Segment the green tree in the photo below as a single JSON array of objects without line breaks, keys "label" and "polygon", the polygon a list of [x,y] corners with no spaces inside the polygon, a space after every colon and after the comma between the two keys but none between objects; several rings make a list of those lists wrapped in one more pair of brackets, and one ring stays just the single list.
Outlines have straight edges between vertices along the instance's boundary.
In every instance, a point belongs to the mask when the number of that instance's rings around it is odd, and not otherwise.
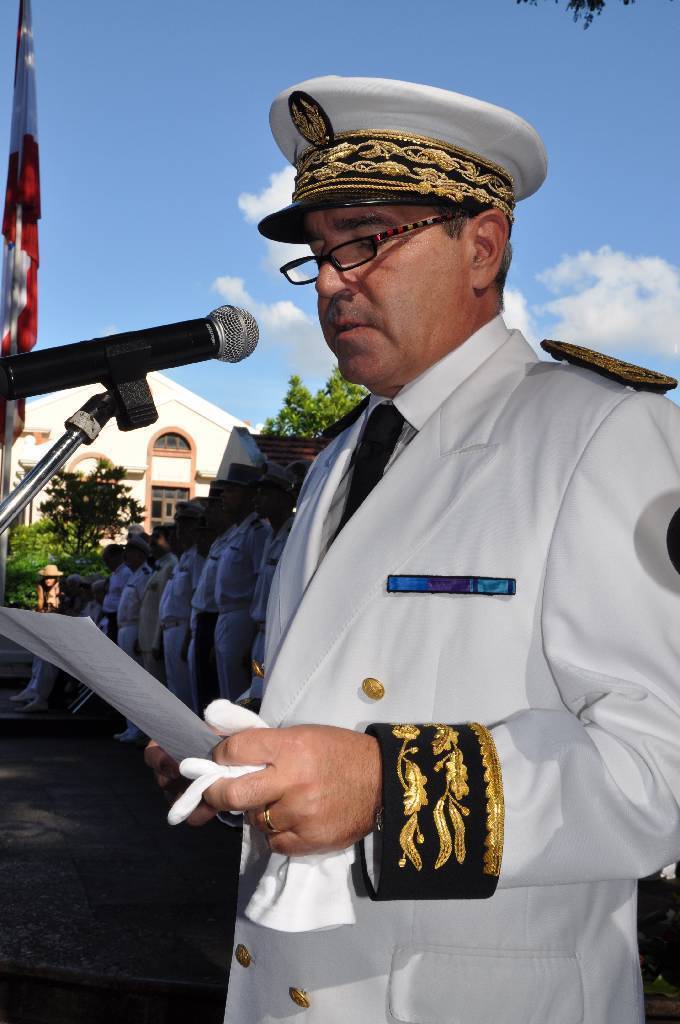
[{"label": "green tree", "polygon": [[[606,0],[568,0],[566,6],[566,10],[572,12],[574,22],[578,21],[583,18],[585,28],[589,27],[592,23],[596,15],[600,15],[606,6]],[[539,0],[515,0],[518,4],[522,2],[537,6]],[[623,4],[627,6],[635,3],[635,0],[622,0]],[[555,0],[556,4],[560,0]]]},{"label": "green tree", "polygon": [[41,519],[28,526],[20,525],[10,528],[7,568],[5,602],[7,606],[34,609],[37,602],[36,583],[39,569],[53,562],[66,575],[71,573],[107,575],[108,571],[102,561],[100,549],[85,552],[80,555],[73,555],[64,550],[49,519]]},{"label": "green tree", "polygon": [[367,392],[364,388],[346,381],[335,366],[324,387],[314,394],[304,385],[300,377],[296,375],[291,376],[281,409],[275,417],[266,420],[262,430],[263,434],[282,436],[313,437],[320,435],[322,431],[347,413],[364,398]]},{"label": "green tree", "polygon": [[40,507],[41,514],[50,520],[51,528],[61,547],[67,553],[78,556],[98,548],[101,538],[113,538],[122,532],[132,523],[137,522],[143,517],[144,509],[131,495],[131,488],[124,484],[125,469],[102,459],[97,461],[95,468],[87,474],[63,471],[55,475],[47,489],[47,497]]}]

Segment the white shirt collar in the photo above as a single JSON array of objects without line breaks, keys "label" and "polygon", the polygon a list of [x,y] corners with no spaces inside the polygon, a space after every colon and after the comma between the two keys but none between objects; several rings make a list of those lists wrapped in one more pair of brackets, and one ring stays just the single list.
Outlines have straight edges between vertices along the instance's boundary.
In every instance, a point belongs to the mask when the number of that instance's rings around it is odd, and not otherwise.
[{"label": "white shirt collar", "polygon": [[[449,395],[457,388],[487,359],[506,341],[510,333],[500,314],[472,335],[464,342],[403,387],[395,397],[393,404],[416,431],[421,430],[424,424]],[[371,395],[366,416],[370,415],[376,405],[384,401],[384,397]]]}]

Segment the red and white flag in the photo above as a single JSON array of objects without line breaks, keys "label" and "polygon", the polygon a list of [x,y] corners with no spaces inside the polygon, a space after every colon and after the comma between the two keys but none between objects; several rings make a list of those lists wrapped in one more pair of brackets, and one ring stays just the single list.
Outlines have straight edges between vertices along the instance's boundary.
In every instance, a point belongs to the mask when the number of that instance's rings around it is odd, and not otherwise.
[{"label": "red and white flag", "polygon": [[[14,82],[14,89],[9,164],[2,230],[4,238],[2,284],[1,352],[3,356],[19,352],[27,352],[35,345],[37,336],[37,271],[39,262],[38,241],[38,220],[40,216],[40,197],[35,70],[30,0],[20,0]],[[16,402],[13,433],[15,439],[22,432],[24,416],[24,401]],[[0,398],[0,441],[4,441],[5,425],[5,401]]]}]

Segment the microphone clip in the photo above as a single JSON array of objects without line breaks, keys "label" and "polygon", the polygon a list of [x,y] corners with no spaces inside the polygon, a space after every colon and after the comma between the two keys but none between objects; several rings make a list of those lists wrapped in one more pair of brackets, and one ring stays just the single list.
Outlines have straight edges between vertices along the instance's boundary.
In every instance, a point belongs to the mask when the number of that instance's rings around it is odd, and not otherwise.
[{"label": "microphone clip", "polygon": [[107,380],[103,383],[115,402],[115,416],[120,431],[128,431],[150,425],[158,419],[158,413],[146,377],[150,345],[138,339],[124,341],[112,341],[106,348],[105,353],[108,369]]}]

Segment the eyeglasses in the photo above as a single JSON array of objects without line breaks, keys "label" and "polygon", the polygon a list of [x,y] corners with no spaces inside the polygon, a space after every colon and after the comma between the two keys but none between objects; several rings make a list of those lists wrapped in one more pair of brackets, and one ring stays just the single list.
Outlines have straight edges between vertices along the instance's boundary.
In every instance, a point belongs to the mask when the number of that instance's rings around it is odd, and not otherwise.
[{"label": "eyeglasses", "polygon": [[454,218],[454,212],[431,217],[398,227],[393,227],[379,233],[354,239],[336,246],[321,256],[302,257],[289,262],[279,269],[290,283],[297,285],[312,283],[317,280],[321,266],[328,261],[337,271],[349,271],[368,263],[377,255],[379,245],[394,237],[418,229],[446,222]]}]

